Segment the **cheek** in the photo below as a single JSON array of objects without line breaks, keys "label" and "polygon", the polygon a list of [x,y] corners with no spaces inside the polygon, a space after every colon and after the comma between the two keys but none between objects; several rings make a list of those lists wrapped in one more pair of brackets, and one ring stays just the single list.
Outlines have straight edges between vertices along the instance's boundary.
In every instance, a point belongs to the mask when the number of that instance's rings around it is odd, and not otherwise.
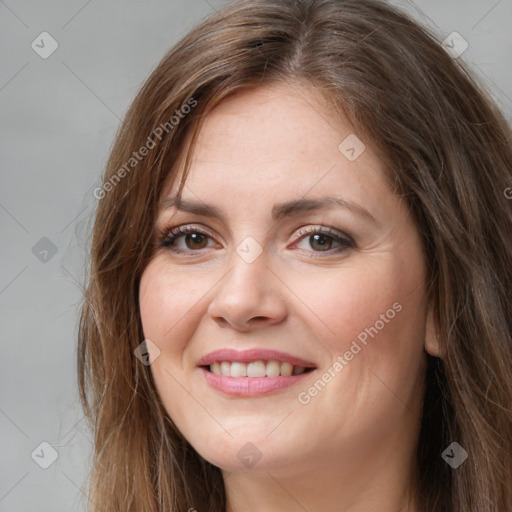
[{"label": "cheek", "polygon": [[320,342],[325,361],[333,363],[340,356],[351,363],[342,371],[344,377],[337,379],[338,385],[345,386],[374,378],[370,370],[381,377],[393,388],[408,387],[408,383],[414,382],[422,360],[426,308],[421,260],[418,253],[417,265],[411,264],[413,251],[408,251],[408,262],[395,253],[368,255],[365,261],[359,260],[356,265],[335,269],[326,269],[295,280],[293,286],[294,292],[299,299],[296,310],[307,324],[307,329],[315,338],[315,342]]},{"label": "cheek", "polygon": [[[411,404],[412,409],[418,408],[419,380],[422,373],[423,336],[425,308],[421,266],[407,265],[393,253],[386,257],[381,253],[351,267],[335,270],[330,268],[328,280],[320,274],[296,281],[294,291],[306,306],[301,308],[303,319],[308,318],[307,327],[315,337],[315,342],[321,342],[326,353],[324,373],[318,377],[327,385],[313,383],[313,387],[301,389],[300,403],[305,404],[304,413],[315,419],[329,410],[339,419],[326,427],[329,431],[328,439],[360,431],[362,440],[366,435],[378,438],[380,429],[393,428],[404,409],[403,404]],[[338,428],[343,424],[345,429]]]},{"label": "cheek", "polygon": [[163,355],[173,355],[170,359],[175,363],[181,359],[181,355],[186,348],[187,340],[190,339],[195,322],[193,322],[194,312],[204,291],[195,286],[194,281],[190,276],[186,279],[181,279],[172,271],[170,266],[157,257],[148,264],[141,277],[139,299],[141,320],[145,337],[150,339],[161,349]]},{"label": "cheek", "polygon": [[322,269],[322,272],[312,272],[306,278],[303,273],[300,277],[290,275],[286,282],[293,282],[293,291],[297,300],[295,311],[302,311],[301,315],[311,326],[315,324],[315,331],[319,339],[329,340],[329,345],[335,352],[344,348],[346,342],[355,338],[376,323],[379,331],[389,330],[392,325],[400,322],[395,320],[402,316],[399,311],[406,303],[417,302],[417,297],[412,295],[414,276],[409,271],[400,269],[400,265],[391,259],[387,261],[381,261],[376,264],[369,262],[352,267],[347,266],[337,269]]}]

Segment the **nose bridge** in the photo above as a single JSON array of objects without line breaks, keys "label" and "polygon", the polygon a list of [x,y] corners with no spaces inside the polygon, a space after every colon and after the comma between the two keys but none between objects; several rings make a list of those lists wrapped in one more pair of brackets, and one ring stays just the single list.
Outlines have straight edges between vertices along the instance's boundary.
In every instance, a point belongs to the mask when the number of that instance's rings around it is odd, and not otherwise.
[{"label": "nose bridge", "polygon": [[285,313],[285,304],[270,266],[270,259],[259,243],[252,237],[248,236],[241,241],[235,249],[229,262],[229,270],[215,288],[214,295],[209,307],[209,314],[218,320],[222,318],[230,324],[242,327],[254,317],[262,318],[275,322],[282,318]]},{"label": "nose bridge", "polygon": [[222,292],[237,297],[241,305],[245,301],[252,300],[254,305],[262,300],[263,295],[265,294],[268,281],[265,274],[271,270],[268,267],[268,254],[264,251],[262,246],[252,237],[248,236],[239,243],[235,248],[229,262],[230,271],[221,283]]}]

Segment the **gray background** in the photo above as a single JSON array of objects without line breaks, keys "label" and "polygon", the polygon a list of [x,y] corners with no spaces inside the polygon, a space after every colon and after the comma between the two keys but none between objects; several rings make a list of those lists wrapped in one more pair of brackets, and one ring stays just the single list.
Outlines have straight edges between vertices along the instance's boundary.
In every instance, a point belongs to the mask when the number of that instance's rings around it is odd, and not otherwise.
[{"label": "gray background", "polygon": [[[2,346],[0,377],[0,439],[1,445],[0,512],[84,510],[87,502],[85,480],[90,469],[91,439],[78,403],[76,379],[76,331],[84,272],[84,250],[96,202],[91,192],[97,187],[119,123],[140,86],[166,51],[200,19],[226,2],[200,0],[146,1],[124,0],[54,1],[0,0],[1,63],[0,90],[0,140],[2,156],[0,199],[1,252],[0,295]],[[507,116],[512,121],[512,0],[421,0],[393,2],[436,30],[441,40],[457,30],[470,45],[461,58],[475,69]],[[44,60],[30,46],[45,30],[58,42],[57,50]],[[36,463],[49,462],[50,449],[39,444],[46,441],[59,455],[46,470]]]}]

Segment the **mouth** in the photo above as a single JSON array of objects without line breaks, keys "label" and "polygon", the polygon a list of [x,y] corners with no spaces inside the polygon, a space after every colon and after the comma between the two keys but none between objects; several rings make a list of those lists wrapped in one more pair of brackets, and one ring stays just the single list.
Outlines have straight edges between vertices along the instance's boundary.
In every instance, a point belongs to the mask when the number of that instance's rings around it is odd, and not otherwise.
[{"label": "mouth", "polygon": [[256,378],[271,377],[269,378],[280,377],[286,377],[299,375],[313,371],[315,367],[306,367],[276,360],[257,360],[246,363],[241,361],[214,361],[212,364],[200,366],[213,374],[227,377],[240,378],[238,377]]},{"label": "mouth", "polygon": [[317,368],[315,364],[287,353],[268,349],[252,349],[241,351],[230,349],[221,349],[210,353],[198,361],[198,366],[202,371],[208,385],[215,390],[224,394],[241,397],[253,397],[269,394],[298,384]]}]

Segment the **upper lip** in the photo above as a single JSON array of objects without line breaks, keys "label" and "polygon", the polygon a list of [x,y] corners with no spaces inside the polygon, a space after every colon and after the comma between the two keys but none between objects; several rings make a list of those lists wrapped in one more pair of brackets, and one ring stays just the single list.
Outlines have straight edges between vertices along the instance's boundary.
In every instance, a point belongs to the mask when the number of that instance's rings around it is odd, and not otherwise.
[{"label": "upper lip", "polygon": [[228,361],[229,362],[244,362],[246,363],[263,360],[265,361],[274,360],[282,363],[285,362],[297,367],[316,368],[314,363],[292,355],[287,353],[270,349],[250,349],[241,351],[233,349],[226,348],[213,351],[202,357],[197,364],[199,366],[206,366],[216,362]]}]

